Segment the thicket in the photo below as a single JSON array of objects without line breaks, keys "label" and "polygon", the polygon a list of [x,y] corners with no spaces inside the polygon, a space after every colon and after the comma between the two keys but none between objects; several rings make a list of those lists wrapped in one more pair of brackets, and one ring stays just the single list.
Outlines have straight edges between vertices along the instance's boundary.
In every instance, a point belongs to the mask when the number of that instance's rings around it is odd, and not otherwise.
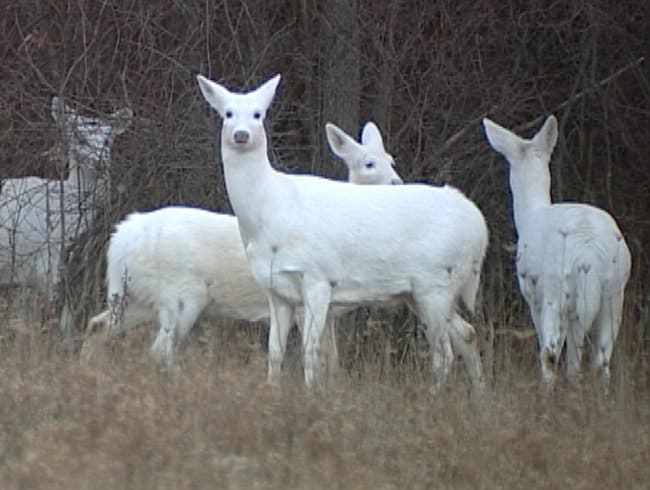
[{"label": "thicket", "polygon": [[[479,120],[486,115],[528,137],[546,114],[555,113],[560,121],[560,139],[551,165],[554,199],[587,201],[602,207],[616,216],[633,252],[634,268],[627,294],[626,327],[627,349],[648,352],[648,265],[650,182],[648,123],[650,111],[650,81],[645,53],[649,51],[650,22],[646,3],[640,0],[555,2],[547,0],[494,2],[368,0],[206,1],[161,2],[142,0],[78,2],[70,0],[12,0],[0,8],[0,177],[35,175],[59,176],[44,152],[54,146],[57,133],[49,114],[51,96],[60,95],[82,112],[103,114],[128,105],[136,112],[133,128],[116,143],[113,158],[111,204],[70,256],[64,293],[80,298],[76,303],[79,325],[102,305],[102,264],[106,240],[114,224],[127,213],[172,204],[189,204],[229,212],[219,157],[215,118],[199,95],[194,75],[201,73],[237,88],[253,87],[277,72],[283,76],[280,92],[268,121],[276,167],[292,172],[307,172],[343,179],[345,170],[326,148],[324,124],[330,120],[354,135],[369,118],[377,122],[405,181],[448,182],[462,189],[485,212],[491,232],[491,246],[485,268],[480,321],[488,326],[490,347],[496,330],[530,325],[512,272],[514,235],[506,163],[487,146]],[[398,340],[402,321],[389,321]],[[407,311],[392,315],[408,320]]]}]

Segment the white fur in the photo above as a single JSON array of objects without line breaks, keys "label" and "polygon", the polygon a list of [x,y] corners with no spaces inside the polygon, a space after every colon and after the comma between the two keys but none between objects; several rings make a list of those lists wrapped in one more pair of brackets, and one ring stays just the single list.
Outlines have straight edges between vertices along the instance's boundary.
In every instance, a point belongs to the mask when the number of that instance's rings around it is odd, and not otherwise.
[{"label": "white fur", "polygon": [[342,145],[349,145],[349,149],[344,160],[349,172],[349,182],[356,184],[368,185],[387,184],[403,184],[402,180],[395,170],[393,157],[386,152],[380,131],[373,122],[367,122],[363,129],[361,137],[361,143],[357,143],[331,122],[326,124],[326,133],[329,141],[336,140]]},{"label": "white fur", "polygon": [[609,384],[609,364],[621,320],[625,285],[629,276],[631,261],[630,254],[624,238],[615,221],[608,213],[589,205],[577,203],[551,204],[549,162],[558,137],[557,120],[551,115],[536,135],[530,140],[521,138],[488,119],[483,120],[488,141],[495,150],[503,155],[510,163],[510,186],[513,198],[514,220],[518,235],[517,268],[520,289],[529,306],[539,340],[542,377],[548,387],[552,387],[555,377],[555,367],[565,342],[567,346],[567,376],[574,382],[579,374],[585,336],[591,332],[594,336],[593,364],[600,369],[605,386]]},{"label": "white fur", "polygon": [[227,318],[256,321],[268,318],[268,307],[263,294],[250,274],[239,235],[236,219],[231,216],[194,208],[168,207],[145,213],[133,213],[119,223],[111,237],[108,250],[106,280],[109,309],[92,318],[89,323],[91,330],[99,324],[108,323],[111,335],[142,321],[159,320],[159,331],[152,350],[158,356],[171,362],[174,345],[187,334],[203,311]]},{"label": "white fur", "polygon": [[[447,334],[460,349],[475,387],[482,388],[482,371],[473,327],[457,314],[457,303],[460,298],[472,309],[489,236],[485,221],[479,209],[459,191],[448,186],[436,187],[421,185],[359,187],[352,190],[348,184],[311,176],[283,174],[274,170],[268,160],[266,135],[263,122],[279,81],[278,75],[250,93],[235,93],[199,75],[198,82],[204,97],[222,117],[221,155],[229,198],[238,220],[241,235],[254,278],[268,294],[271,319],[269,342],[269,379],[274,382],[279,376],[294,308],[304,306],[303,347],[305,382],[309,387],[316,382],[320,339],[330,305],[354,305],[406,297],[427,325],[427,336],[432,347],[448,346]],[[444,364],[435,366],[437,387],[443,382],[451,359],[447,352],[432,358]]]},{"label": "white fur", "polygon": [[[110,240],[107,256],[107,296],[109,308],[89,321],[89,331],[93,332],[100,326],[107,326],[111,335],[142,322],[158,319],[159,331],[152,349],[156,356],[171,363],[175,348],[187,334],[203,311],[214,317],[252,321],[269,320],[268,300],[251,275],[242,244],[236,217],[194,208],[168,207],[145,213],[134,213],[118,224]],[[393,158],[385,152],[379,131],[373,123],[366,123],[361,144],[357,143],[349,161],[345,161],[349,171],[349,180],[362,184],[401,184],[402,180],[393,168]],[[337,356],[333,346],[331,356]]]},{"label": "white fur", "polygon": [[53,97],[51,110],[52,116],[59,125],[68,151],[69,177],[62,181],[30,177],[5,180],[0,195],[0,281],[7,286],[23,285],[35,288],[52,300],[60,275],[61,255],[80,233],[86,229],[98,206],[103,206],[108,192],[108,169],[111,147],[114,137],[126,130],[131,121],[132,113],[131,109],[121,109],[105,120],[81,116],[57,97]]}]

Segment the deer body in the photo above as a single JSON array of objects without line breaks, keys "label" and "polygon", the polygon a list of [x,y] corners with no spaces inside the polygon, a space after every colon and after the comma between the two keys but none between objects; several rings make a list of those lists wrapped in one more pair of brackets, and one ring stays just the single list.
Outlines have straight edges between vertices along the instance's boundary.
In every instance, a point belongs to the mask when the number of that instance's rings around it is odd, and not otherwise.
[{"label": "deer body", "polygon": [[554,384],[555,368],[566,341],[567,353],[567,373],[569,380],[575,382],[579,374],[584,343],[587,334],[593,334],[593,348],[592,363],[600,369],[605,386],[609,381],[609,364],[621,320],[625,285],[629,277],[631,262],[630,254],[622,234],[613,218],[603,210],[581,203],[551,203],[549,162],[557,137],[557,122],[551,115],[540,131],[530,140],[523,139],[488,119],[483,120],[489,143],[510,162],[510,186],[513,198],[514,221],[518,236],[516,265],[520,289],[529,307],[539,341],[542,378],[549,388]]},{"label": "deer body", "polygon": [[52,101],[52,116],[62,127],[68,153],[69,175],[66,180],[53,181],[35,177],[9,179],[4,182],[0,196],[0,279],[5,286],[23,285],[35,288],[50,299],[54,297],[55,286],[59,283],[62,254],[87,227],[98,207],[104,204],[108,194],[108,167],[113,139],[127,128],[133,113],[128,109],[118,111],[108,121],[80,116],[56,97]]},{"label": "deer body", "polygon": [[[412,291],[414,281],[419,281],[422,270],[439,270],[434,282],[419,286],[432,289],[447,288],[458,291],[469,306],[473,307],[473,287],[466,287],[465,277],[476,272],[476,264],[464,261],[465,257],[480,257],[481,251],[472,240],[466,240],[466,231],[458,224],[459,220],[470,220],[468,228],[481,223],[481,217],[472,206],[458,206],[467,202],[460,192],[450,187],[434,188],[422,185],[408,185],[408,193],[393,192],[401,188],[365,188],[359,193],[335,182],[308,176],[293,176],[290,180],[281,175],[272,193],[255,196],[261,204],[254,213],[245,213],[246,218],[240,219],[240,228],[255,278],[262,285],[296,306],[302,303],[302,280],[296,273],[306,274],[311,280],[331,284],[331,303],[337,305],[382,302]],[[433,234],[423,231],[422,219],[446,231],[445,240],[431,240]],[[322,214],[318,227],[306,228],[302,224]],[[362,206],[358,198],[360,193],[373,206]],[[278,196],[284,196],[286,201],[282,206],[277,206]],[[356,226],[342,227],[341,223],[354,222]],[[432,209],[445,210],[431,217]],[[413,219],[400,219],[400,215],[410,215]],[[372,235],[372,242],[365,239]]]},{"label": "deer body", "polygon": [[91,327],[108,322],[112,335],[141,321],[160,320],[159,332],[152,351],[159,356],[171,359],[173,344],[186,335],[204,310],[225,318],[258,321],[268,317],[268,307],[263,294],[250,274],[241,243],[235,217],[194,208],[168,207],[147,213],[133,213],[118,225],[110,240],[107,256],[107,293],[109,309],[90,320]]},{"label": "deer body", "polygon": [[[159,330],[153,349],[156,356],[170,363],[176,346],[181,342],[203,312],[212,317],[250,321],[269,320],[269,313],[267,296],[253,278],[242,244],[237,219],[233,216],[188,207],[168,207],[145,213],[133,213],[118,225],[110,240],[107,256],[107,297],[110,308],[89,320],[89,331],[103,324],[113,334],[142,322],[158,320]],[[367,123],[353,161],[348,162],[348,181],[369,185],[403,183],[393,167],[393,158],[385,152],[379,131],[373,123]],[[337,363],[335,346],[331,346],[330,361],[333,367]],[[84,358],[91,355],[89,347],[82,351]]]},{"label": "deer body", "polygon": [[305,381],[308,387],[316,383],[320,340],[330,304],[349,305],[406,297],[427,325],[427,336],[432,348],[443,347],[442,356],[433,356],[438,385],[442,382],[450,361],[449,336],[463,346],[464,358],[474,385],[479,390],[482,386],[482,374],[473,327],[457,315],[457,302],[462,299],[472,309],[488,240],[487,226],[479,209],[457,190],[447,186],[438,188],[420,185],[350,188],[350,184],[309,176],[290,175],[275,171],[269,163],[263,119],[279,81],[279,75],[247,94],[233,93],[216,83],[199,76],[199,84],[204,96],[223,118],[221,153],[229,199],[236,214],[243,243],[254,277],[268,294],[271,319],[269,342],[269,380],[279,377],[288,331],[295,306],[304,308],[303,343]]}]

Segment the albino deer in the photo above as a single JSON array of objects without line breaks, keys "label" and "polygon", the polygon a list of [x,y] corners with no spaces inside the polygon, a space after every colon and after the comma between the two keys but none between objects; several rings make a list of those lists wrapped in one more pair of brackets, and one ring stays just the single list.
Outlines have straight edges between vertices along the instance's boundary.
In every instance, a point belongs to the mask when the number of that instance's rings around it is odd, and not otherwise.
[{"label": "albino deer", "polygon": [[31,177],[4,180],[0,196],[0,282],[6,286],[25,286],[34,288],[51,300],[55,295],[55,288],[59,282],[62,255],[80,233],[85,230],[98,207],[104,205],[108,192],[108,169],[111,147],[115,137],[125,131],[130,124],[133,114],[130,109],[123,109],[116,112],[106,120],[81,116],[57,97],[53,97],[51,111],[53,119],[59,124],[68,152],[69,174],[67,179],[62,181]]},{"label": "albino deer", "polygon": [[[427,337],[432,348],[448,347],[449,338],[460,351],[475,389],[483,388],[482,371],[474,328],[457,313],[457,304],[460,299],[472,310],[488,241],[487,225],[479,209],[459,191],[449,186],[435,187],[424,185],[387,186],[364,186],[351,189],[349,184],[306,175],[290,175],[273,170],[268,159],[266,133],[263,123],[280,79],[279,74],[250,93],[235,93],[199,75],[198,82],[204,97],[222,118],[221,153],[227,189],[253,276],[268,295],[271,323],[269,342],[268,376],[270,381],[278,380],[295,307],[304,307],[303,340],[303,363],[306,386],[312,386],[317,382],[320,340],[330,305],[343,306],[406,298],[427,326]],[[434,356],[435,390],[443,384],[451,361],[450,351]]]},{"label": "albino deer", "polygon": [[[373,122],[369,122],[364,125],[361,137],[361,143],[354,142],[353,148],[343,160],[348,169],[348,181],[353,184],[366,185],[395,184],[403,184],[402,180],[394,169],[394,158],[386,152],[381,134],[377,126]],[[328,137],[332,131],[343,132],[331,123],[326,123],[326,130]]]},{"label": "albino deer", "polygon": [[551,115],[536,135],[530,140],[521,138],[488,119],[483,120],[487,138],[492,147],[506,158],[510,165],[510,187],[513,199],[514,220],[518,236],[516,265],[520,290],[529,306],[539,343],[542,379],[549,389],[553,386],[557,364],[566,340],[567,374],[570,381],[576,382],[579,375],[583,347],[586,335],[591,332],[593,336],[593,365],[600,369],[604,386],[608,387],[610,374],[609,364],[621,320],[625,285],[629,276],[631,264],[630,254],[623,236],[613,218],[603,210],[581,203],[551,204],[549,162],[558,137],[557,120]]},{"label": "albino deer", "polygon": [[[109,336],[142,322],[158,320],[159,328],[152,350],[155,356],[171,365],[175,348],[184,338],[204,311],[213,317],[252,321],[268,320],[269,314],[267,297],[253,279],[245,256],[236,217],[194,208],[180,207],[167,207],[146,213],[134,213],[118,224],[110,239],[107,256],[107,271],[106,276],[108,309],[90,319],[88,331],[93,332],[100,326],[107,328]],[[401,184],[402,180],[395,171],[393,157],[385,151],[379,129],[370,121],[364,128],[361,141],[346,161],[349,181],[361,184]],[[87,360],[95,347],[89,337],[82,348],[82,359]],[[336,364],[336,351],[333,347],[331,363]]]}]

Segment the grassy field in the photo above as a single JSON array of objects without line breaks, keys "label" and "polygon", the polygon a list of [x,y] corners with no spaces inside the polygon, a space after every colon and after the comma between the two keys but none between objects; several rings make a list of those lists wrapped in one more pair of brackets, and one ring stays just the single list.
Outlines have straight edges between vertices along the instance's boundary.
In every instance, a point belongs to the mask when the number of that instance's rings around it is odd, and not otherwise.
[{"label": "grassy field", "polygon": [[258,329],[208,328],[204,326],[182,347],[178,370],[163,373],[146,354],[149,345],[145,328],[117,341],[88,365],[80,364],[77,352],[49,335],[19,333],[5,337],[0,349],[0,480],[3,489],[86,489],[279,488],[288,489],[351,488],[367,489],[438,488],[647,488],[650,477],[650,401],[647,365],[616,353],[611,397],[600,397],[597,383],[587,375],[580,390],[570,390],[561,384],[551,397],[542,396],[534,357],[524,363],[513,348],[496,350],[494,376],[487,398],[478,402],[468,397],[467,383],[460,368],[447,392],[431,398],[427,371],[380,355],[350,364],[328,386],[310,394],[303,388],[299,359],[294,350],[280,387],[265,384],[265,361]]}]

